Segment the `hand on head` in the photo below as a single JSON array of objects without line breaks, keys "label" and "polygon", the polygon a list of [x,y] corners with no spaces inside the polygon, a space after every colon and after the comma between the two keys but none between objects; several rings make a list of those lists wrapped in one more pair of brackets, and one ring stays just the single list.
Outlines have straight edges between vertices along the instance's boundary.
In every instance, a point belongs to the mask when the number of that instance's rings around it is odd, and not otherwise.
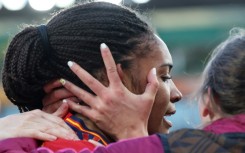
[{"label": "hand on head", "polygon": [[63,117],[67,114],[69,108],[68,108],[67,104],[63,104],[62,100],[64,99],[68,99],[74,102],[78,103],[80,101],[72,93],[62,86],[62,85],[59,80],[59,79],[55,80],[54,80],[46,84],[43,88],[46,94],[42,101],[43,105],[43,106],[42,110],[45,112],[56,115],[56,116]]},{"label": "hand on head", "polygon": [[59,80],[55,80],[50,82],[44,86],[44,90],[47,94],[42,101],[44,106],[43,111],[39,110],[35,110],[19,114],[11,115],[5,117],[0,119],[1,124],[0,125],[0,139],[3,139],[15,137],[29,137],[45,141],[52,141],[58,139],[56,138],[61,138],[70,140],[74,140],[78,139],[77,135],[74,132],[62,119],[68,112],[69,108],[68,103],[62,103],[62,98],[70,98],[74,101],[77,101],[70,92],[64,88],[62,88],[62,85]]},{"label": "hand on head", "polygon": [[71,109],[88,117],[94,122],[102,129],[116,139],[120,139],[132,137],[144,136],[148,135],[147,128],[148,120],[158,87],[158,81],[157,81],[155,69],[152,69],[148,76],[148,84],[144,93],[140,95],[136,95],[131,92],[123,85],[117,72],[117,67],[114,61],[110,52],[109,48],[102,44],[101,47],[101,53],[105,64],[108,77],[109,81],[109,85],[107,88],[78,65],[72,61],[68,63],[71,69],[96,95],[93,95],[69,82],[69,81],[62,79],[61,81],[64,87],[83,101],[90,106],[84,106],[71,102],[71,100],[66,99]]},{"label": "hand on head", "polygon": [[[17,105],[22,112],[36,109],[40,109],[44,106],[43,110],[50,113],[54,113],[58,107],[62,104],[60,99],[67,99],[67,102],[75,97],[52,81],[43,91],[43,86],[48,82],[58,78],[65,78],[81,88],[91,93],[91,90],[67,67],[66,62],[70,60],[77,63],[104,85],[110,83],[109,87],[101,86],[109,92],[118,94],[118,90],[129,95],[127,102],[133,102],[130,100],[139,100],[143,104],[142,101],[154,101],[153,106],[148,104],[152,109],[150,117],[146,115],[144,117],[145,122],[143,126],[146,126],[149,117],[148,132],[150,134],[167,131],[172,126],[162,117],[170,114],[174,114],[175,110],[175,102],[181,99],[181,95],[172,81],[170,73],[173,65],[172,58],[166,45],[160,38],[155,35],[151,27],[139,17],[137,13],[127,8],[116,5],[100,2],[102,3],[88,3],[70,8],[57,14],[44,26],[31,26],[27,27],[14,37],[9,46],[6,55],[2,79],[5,92],[10,101]],[[99,49],[97,47],[102,41],[110,44],[116,63],[120,63],[121,66],[117,66],[120,77],[125,87],[113,80],[108,80],[102,58],[101,58]],[[157,93],[150,88],[157,81],[150,81],[156,79],[160,82]],[[157,78],[151,73],[148,77],[149,71],[155,67],[157,72]],[[98,97],[102,97],[103,90],[98,92],[92,88]],[[146,105],[140,105],[135,110],[138,114],[140,109]],[[62,117],[62,107],[56,114]],[[86,9],[97,10],[91,12],[83,13]],[[110,67],[108,71],[117,71]],[[118,97],[109,96],[114,100]],[[147,76],[150,83],[147,85]],[[44,99],[45,91],[47,95]],[[64,104],[63,109],[67,109]],[[135,116],[130,114],[130,121],[132,116]],[[148,95],[154,95],[153,98]],[[143,90],[147,87],[147,91]]]},{"label": "hand on head", "polygon": [[[15,137],[29,137],[34,138],[39,140],[50,141],[56,140],[58,138],[73,140],[77,139],[76,135],[61,118],[54,115],[49,114],[39,110],[35,110],[31,111],[19,114],[11,115],[5,117],[0,119],[1,124],[0,125],[0,139],[10,138]],[[65,107],[64,105],[60,108]]]}]

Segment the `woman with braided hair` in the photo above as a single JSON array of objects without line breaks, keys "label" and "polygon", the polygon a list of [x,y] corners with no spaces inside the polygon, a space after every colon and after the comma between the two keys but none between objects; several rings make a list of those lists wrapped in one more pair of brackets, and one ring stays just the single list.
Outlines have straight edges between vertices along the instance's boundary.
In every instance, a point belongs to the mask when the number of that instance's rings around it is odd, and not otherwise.
[{"label": "woman with braided hair", "polygon": [[[97,147],[94,151],[90,151],[87,149],[82,150],[78,153],[173,153],[201,153],[205,152],[212,153],[245,153],[245,129],[244,80],[245,70],[244,72],[245,44],[245,31],[239,28],[238,33],[232,33],[231,37],[219,45],[213,53],[203,73],[203,82],[199,92],[201,95],[200,101],[201,107],[200,112],[203,119],[203,123],[206,124],[203,130],[191,129],[183,129],[173,132],[168,135],[163,134],[151,135],[151,136],[125,140],[114,143],[106,147],[102,146]],[[108,48],[102,48],[102,54],[105,64],[110,84],[108,87],[103,85],[85,71],[74,62],[70,61],[68,65],[75,74],[96,93],[96,96],[92,95],[84,90],[76,86],[69,81],[61,79],[63,86],[67,88],[90,106],[84,106],[71,103],[78,110],[93,120],[97,117],[97,125],[120,140],[134,136],[145,136],[147,132],[147,116],[149,116],[151,109],[150,105],[154,102],[154,98],[146,100],[142,99],[142,95],[136,95],[127,90],[121,81],[119,72]],[[35,144],[30,139],[20,143],[18,139],[8,139],[0,142],[0,147],[5,147],[4,144],[8,146],[8,151],[15,152],[23,152],[54,153],[43,147],[36,149]],[[157,77],[154,72],[148,77],[151,81],[148,85],[156,82]],[[77,153],[73,149],[67,148],[56,153]],[[150,90],[156,94],[156,89],[147,87],[146,90]],[[105,91],[110,94],[103,96]],[[27,142],[29,148],[25,147]],[[16,149],[10,148],[14,146]]]},{"label": "woman with braided hair", "polygon": [[[166,133],[172,124],[162,117],[175,113],[174,103],[180,100],[182,96],[174,84],[171,79],[170,72],[173,64],[171,56],[165,43],[155,34],[148,24],[144,21],[133,11],[125,7],[103,2],[93,2],[75,6],[60,12],[51,18],[46,25],[27,27],[15,36],[11,42],[8,48],[5,59],[3,73],[3,86],[7,96],[14,104],[18,106],[21,112],[37,109],[42,109],[43,106],[42,101],[45,95],[43,88],[46,83],[61,78],[68,80],[88,92],[93,93],[67,66],[67,61],[74,61],[80,65],[102,83],[108,87],[109,82],[100,52],[99,46],[105,47],[105,43],[109,46],[116,61],[120,78],[127,89],[135,94],[141,94],[143,101],[150,101],[154,98],[154,104],[149,105],[152,109],[149,119],[149,123],[143,123],[149,125],[147,134],[162,133]],[[82,141],[69,141],[62,139],[58,139],[52,142],[45,142],[43,145],[55,151],[62,148],[68,147],[72,147],[77,150],[84,148],[93,149],[94,145],[87,141],[92,140],[106,145],[117,140],[115,137],[97,126],[89,119],[80,114],[75,113],[71,111],[64,119],[68,125],[72,128]],[[156,78],[160,82],[158,90]],[[81,101],[79,101],[80,105],[86,105]],[[157,73],[157,78],[151,76]],[[70,97],[75,96],[69,93]],[[151,74],[147,74],[151,69]],[[152,92],[152,87],[156,92]],[[63,90],[58,88],[57,90]]]}]

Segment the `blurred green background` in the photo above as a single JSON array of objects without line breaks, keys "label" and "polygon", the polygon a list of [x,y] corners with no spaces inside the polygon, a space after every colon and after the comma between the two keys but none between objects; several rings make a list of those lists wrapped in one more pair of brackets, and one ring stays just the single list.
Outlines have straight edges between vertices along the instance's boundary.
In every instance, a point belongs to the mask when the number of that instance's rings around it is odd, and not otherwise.
[{"label": "blurred green background", "polygon": [[[234,27],[245,27],[245,2],[242,0],[219,0],[213,1],[209,0],[205,1],[183,0],[149,0],[142,4],[134,2],[130,0],[124,0],[124,4],[138,10],[149,17],[149,21],[156,30],[159,35],[166,43],[172,55],[174,63],[174,68],[172,74],[177,85],[182,92],[184,96],[183,100],[176,104],[177,110],[177,114],[170,118],[175,125],[173,130],[183,127],[197,127],[199,124],[198,111],[196,103],[189,103],[195,100],[188,97],[193,93],[198,82],[197,76],[199,76],[205,65],[205,62],[210,52],[223,40],[228,37],[230,29]],[[5,7],[3,1],[15,1],[13,0],[0,0],[0,56],[0,67],[2,70],[2,65],[6,49],[12,37],[21,30],[21,27],[25,24],[38,24],[45,23],[52,13],[59,10],[61,8],[55,6],[46,11],[36,11],[26,0],[24,8],[18,10],[12,11]],[[10,114],[18,112],[15,106],[11,105],[6,98],[2,90],[1,92],[0,117]],[[44,0],[42,1],[37,1],[37,3],[48,3],[50,2]],[[80,0],[75,2],[84,2]],[[11,4],[16,6],[16,3]]]}]

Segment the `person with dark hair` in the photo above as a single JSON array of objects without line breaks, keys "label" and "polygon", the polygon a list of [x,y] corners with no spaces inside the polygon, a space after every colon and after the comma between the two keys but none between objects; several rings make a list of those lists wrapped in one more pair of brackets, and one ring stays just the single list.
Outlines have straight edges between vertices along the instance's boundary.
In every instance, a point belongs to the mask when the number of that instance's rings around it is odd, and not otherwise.
[{"label": "person with dark hair", "polygon": [[[106,147],[102,146],[97,147],[94,151],[82,150],[78,153],[168,153],[172,152],[177,153],[181,152],[186,153],[193,152],[197,153],[201,152],[216,153],[243,153],[245,150],[245,124],[244,86],[245,70],[243,69],[245,56],[245,31],[240,29],[235,29],[238,33],[232,33],[231,37],[219,45],[213,53],[203,73],[203,82],[200,90],[201,116],[205,119],[204,123],[210,122],[203,130],[184,129],[173,132],[168,135],[160,134],[116,142]],[[154,98],[150,98],[142,99],[142,95],[133,94],[129,90],[125,90],[125,87],[121,81],[120,75],[117,71],[117,67],[113,60],[108,48],[101,52],[104,59],[110,86],[106,87],[99,82],[87,72],[74,62],[67,62],[70,68],[87,86],[91,88],[97,96],[92,95],[84,90],[76,86],[69,81],[61,79],[62,84],[79,98],[80,98],[90,106],[83,106],[68,102],[73,107],[92,119],[96,119],[96,124],[120,140],[127,138],[131,135],[138,136],[144,136],[147,131],[147,127],[146,123],[151,110],[151,106],[154,102]],[[35,144],[30,139],[23,142],[18,142],[18,139],[9,139],[0,142],[1,147],[5,144],[14,144],[12,147],[18,148],[17,151],[23,151],[23,147],[28,143],[30,148],[23,152],[34,151],[41,153],[51,153],[53,152],[43,147],[35,149]],[[151,73],[148,79],[156,85],[156,74]],[[74,153],[77,151],[67,148],[58,152],[60,153]],[[145,88],[153,93],[157,92],[156,88]],[[128,115],[134,119],[127,122],[124,121],[128,119]],[[110,93],[105,96],[103,92]],[[13,151],[9,146],[6,148]],[[229,91],[227,94],[222,91]],[[154,93],[150,95],[154,97]],[[142,109],[138,110],[139,106]],[[133,124],[136,122],[140,124]]]},{"label": "person with dark hair", "polygon": [[[198,93],[200,106],[200,112],[204,127],[203,130],[184,129],[173,132],[168,135],[160,134],[153,136],[123,141],[105,148],[100,147],[93,153],[102,152],[114,153],[118,152],[122,153],[127,152],[137,153],[150,152],[162,153],[175,152],[207,152],[212,153],[223,152],[231,152],[240,153],[245,152],[245,90],[245,29],[235,28],[231,30],[230,37],[219,45],[213,52],[210,59],[203,72],[202,84]],[[123,121],[127,120],[127,114],[134,116],[134,120],[145,118],[146,112],[150,112],[150,108],[145,107],[141,113],[136,112],[138,105],[142,105],[142,101],[130,95],[130,93],[125,91],[117,74],[113,71],[116,74],[108,74],[112,84],[118,84],[117,88],[102,86],[99,82],[95,82],[87,73],[74,62],[71,68],[75,74],[96,93],[97,97],[90,98],[88,93],[68,81],[63,81],[63,85],[70,91],[76,95],[90,106],[81,106],[71,103],[75,109],[92,119],[96,116],[97,125],[115,136],[119,140],[127,138],[131,131],[126,128],[119,128],[126,124]],[[127,127],[135,130],[132,134],[137,132],[138,136],[145,136],[144,132],[140,133],[140,127],[136,127],[132,122],[128,122]],[[112,57],[104,57],[107,61],[107,68],[116,68],[115,63],[113,67]],[[108,94],[105,98],[101,93],[102,90],[106,90]],[[100,107],[96,107],[94,103],[99,103]],[[121,112],[120,116],[115,115],[117,112]],[[127,109],[125,109],[125,102],[127,102]],[[133,109],[128,109],[131,105]],[[137,107],[133,107],[135,104]]]},{"label": "person with dark hair", "polygon": [[[27,27],[15,36],[8,47],[5,59],[2,76],[3,88],[9,100],[19,107],[20,111],[24,112],[43,108],[43,100],[46,92],[43,88],[46,83],[61,78],[69,80],[81,88],[93,94],[93,92],[83,83],[79,79],[66,65],[67,61],[72,60],[80,65],[97,79],[105,85],[109,85],[109,81],[106,75],[106,71],[100,53],[99,47],[101,43],[105,43],[109,45],[118,67],[118,71],[123,82],[127,89],[136,94],[144,94],[144,90],[147,83],[147,76],[149,71],[157,72],[157,79],[161,81],[149,119],[148,130],[149,134],[161,132],[167,132],[171,125],[163,116],[176,113],[174,103],[180,100],[182,96],[171,80],[170,72],[173,64],[171,56],[166,45],[153,31],[148,24],[144,21],[133,11],[125,7],[103,2],[91,2],[69,8],[60,12],[50,19],[46,25]],[[77,149],[86,148],[94,149],[94,145],[87,141],[91,139],[106,145],[117,140],[115,138],[97,127],[91,120],[81,115],[71,111],[64,119],[69,126],[74,130],[82,141],[76,142],[72,142],[61,139],[51,142],[45,142],[43,146],[53,149],[54,151],[64,147],[76,147],[80,145]],[[73,97],[73,94],[68,93],[68,97]],[[78,104],[85,105],[81,100]],[[59,88],[56,90],[64,90]]]}]

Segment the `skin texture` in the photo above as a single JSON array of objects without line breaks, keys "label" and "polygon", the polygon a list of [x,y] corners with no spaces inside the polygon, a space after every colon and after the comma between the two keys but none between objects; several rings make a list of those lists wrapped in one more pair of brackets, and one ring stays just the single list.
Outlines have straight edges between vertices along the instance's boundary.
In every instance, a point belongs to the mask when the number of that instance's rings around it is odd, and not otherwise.
[{"label": "skin texture", "polygon": [[176,87],[171,79],[170,73],[173,63],[172,58],[166,45],[158,36],[154,36],[156,37],[156,42],[152,48],[152,50],[149,55],[141,59],[136,60],[137,70],[130,73],[134,75],[132,76],[137,76],[138,80],[137,88],[135,93],[142,93],[146,86],[147,82],[146,77],[150,70],[154,67],[156,68],[158,81],[159,81],[159,87],[153,106],[152,110],[150,115],[148,128],[149,134],[159,133],[167,133],[170,127],[164,119],[163,121],[163,116],[167,114],[174,114],[176,112],[174,103],[178,101],[182,98],[182,95]]},{"label": "skin texture", "polygon": [[[171,126],[163,118],[164,115],[170,115],[175,113],[175,108],[174,103],[181,99],[182,95],[176,87],[171,79],[170,73],[173,63],[172,58],[166,45],[158,36],[155,36],[155,40],[150,47],[151,51],[147,56],[140,58],[135,59],[133,65],[137,67],[137,70],[134,66],[131,70],[122,70],[120,66],[121,65],[117,65],[119,75],[121,80],[128,90],[136,94],[142,94],[147,84],[147,76],[150,70],[155,67],[157,72],[157,78],[159,82],[159,89],[156,96],[151,113],[149,120],[148,126],[148,130],[149,134],[160,133],[168,133],[168,131]],[[48,105],[47,109],[50,107],[55,107],[55,103],[52,105]],[[46,105],[51,102],[45,101],[42,102]],[[136,77],[137,79],[134,78],[135,82],[132,82],[132,77]],[[61,97],[60,100],[63,99],[66,97]],[[51,99],[52,96],[49,96],[49,99]],[[49,95],[53,93],[51,92]]]},{"label": "skin texture", "polygon": [[[148,82],[144,93],[140,94],[135,94],[128,90],[121,81],[121,79],[118,74],[117,71],[119,67],[116,66],[114,61],[107,47],[101,47],[102,52],[102,56],[104,60],[109,81],[109,85],[105,86],[100,82],[94,78],[77,64],[73,62],[69,62],[68,64],[73,72],[98,96],[93,95],[78,87],[68,81],[61,79],[61,82],[64,86],[67,89],[75,95],[80,99],[87,103],[90,106],[85,106],[79,105],[68,100],[66,100],[71,108],[77,112],[82,114],[85,116],[90,118],[99,127],[112,136],[116,140],[120,140],[126,138],[130,138],[135,137],[144,136],[148,135],[147,126],[149,117],[156,93],[159,85],[157,80],[155,68],[153,68],[147,76]],[[127,101],[121,100],[119,103],[118,98],[122,99],[126,99]],[[121,115],[121,113],[126,114],[128,115]]]},{"label": "skin texture", "polygon": [[62,85],[59,80],[55,80],[51,81],[44,86],[43,89],[46,94],[42,101],[44,107],[42,109],[43,111],[51,114],[57,111],[61,105],[62,104],[62,100],[66,98],[67,99],[72,100],[73,102],[77,102],[81,101],[79,100],[75,97],[73,93],[70,92],[66,89],[62,87]]},{"label": "skin texture", "polygon": [[0,140],[3,139],[17,137],[30,137],[35,138],[39,140],[50,141],[52,141],[58,138],[58,137],[61,138],[70,140],[74,140],[78,139],[76,135],[60,117],[57,116],[61,115],[63,115],[67,113],[68,109],[68,105],[64,103],[61,106],[54,114],[49,114],[39,110],[34,110],[32,111],[19,114],[11,115],[5,117],[0,119]]},{"label": "skin texture", "polygon": [[216,120],[220,119],[220,118],[232,116],[228,114],[223,112],[218,104],[219,103],[220,103],[218,99],[217,98],[212,100],[210,93],[210,92],[211,89],[209,87],[207,91],[199,100],[199,109],[201,120],[203,124],[203,125],[207,125],[215,121]]},{"label": "skin texture", "polygon": [[[159,38],[159,44],[152,53],[152,55],[143,60],[137,62],[143,65],[142,61],[148,61],[147,65],[141,69],[142,71],[138,74],[139,78],[146,78],[148,80],[142,79],[142,87],[145,91],[141,94],[134,94],[130,92],[130,88],[125,89],[124,85],[127,86],[125,82],[126,74],[123,74],[119,64],[116,71],[113,65],[113,59],[108,52],[106,57],[105,53],[102,48],[102,55],[107,69],[107,73],[109,81],[109,85],[107,88],[76,64],[69,64],[72,70],[97,96],[92,95],[78,87],[68,81],[62,80],[61,81],[66,89],[73,93],[90,106],[82,106],[68,101],[69,106],[74,110],[81,113],[89,118],[94,122],[102,129],[114,136],[116,140],[120,140],[126,138],[143,136],[147,135],[144,129],[153,128],[154,132],[158,132],[159,131],[164,132],[168,130],[162,119],[163,115],[174,110],[173,102],[180,99],[181,95],[171,81],[169,76],[170,66],[168,65],[172,65],[172,60],[169,52],[163,50],[163,49],[168,50]],[[157,93],[156,98],[155,96],[153,88],[148,88],[156,82],[152,77],[152,76],[155,65],[158,72],[155,77],[158,83]],[[153,61],[151,60],[152,56],[157,58]],[[152,110],[148,108],[153,105]],[[158,118],[160,120],[154,120],[154,118]],[[148,72],[149,69],[151,69],[149,74]],[[120,79],[116,76],[119,75]],[[140,88],[133,88],[136,89],[142,89]],[[147,94],[148,92],[153,94]],[[177,93],[177,97],[174,93]],[[143,95],[149,95],[144,97]],[[120,115],[122,114],[128,114],[126,115]]]}]

